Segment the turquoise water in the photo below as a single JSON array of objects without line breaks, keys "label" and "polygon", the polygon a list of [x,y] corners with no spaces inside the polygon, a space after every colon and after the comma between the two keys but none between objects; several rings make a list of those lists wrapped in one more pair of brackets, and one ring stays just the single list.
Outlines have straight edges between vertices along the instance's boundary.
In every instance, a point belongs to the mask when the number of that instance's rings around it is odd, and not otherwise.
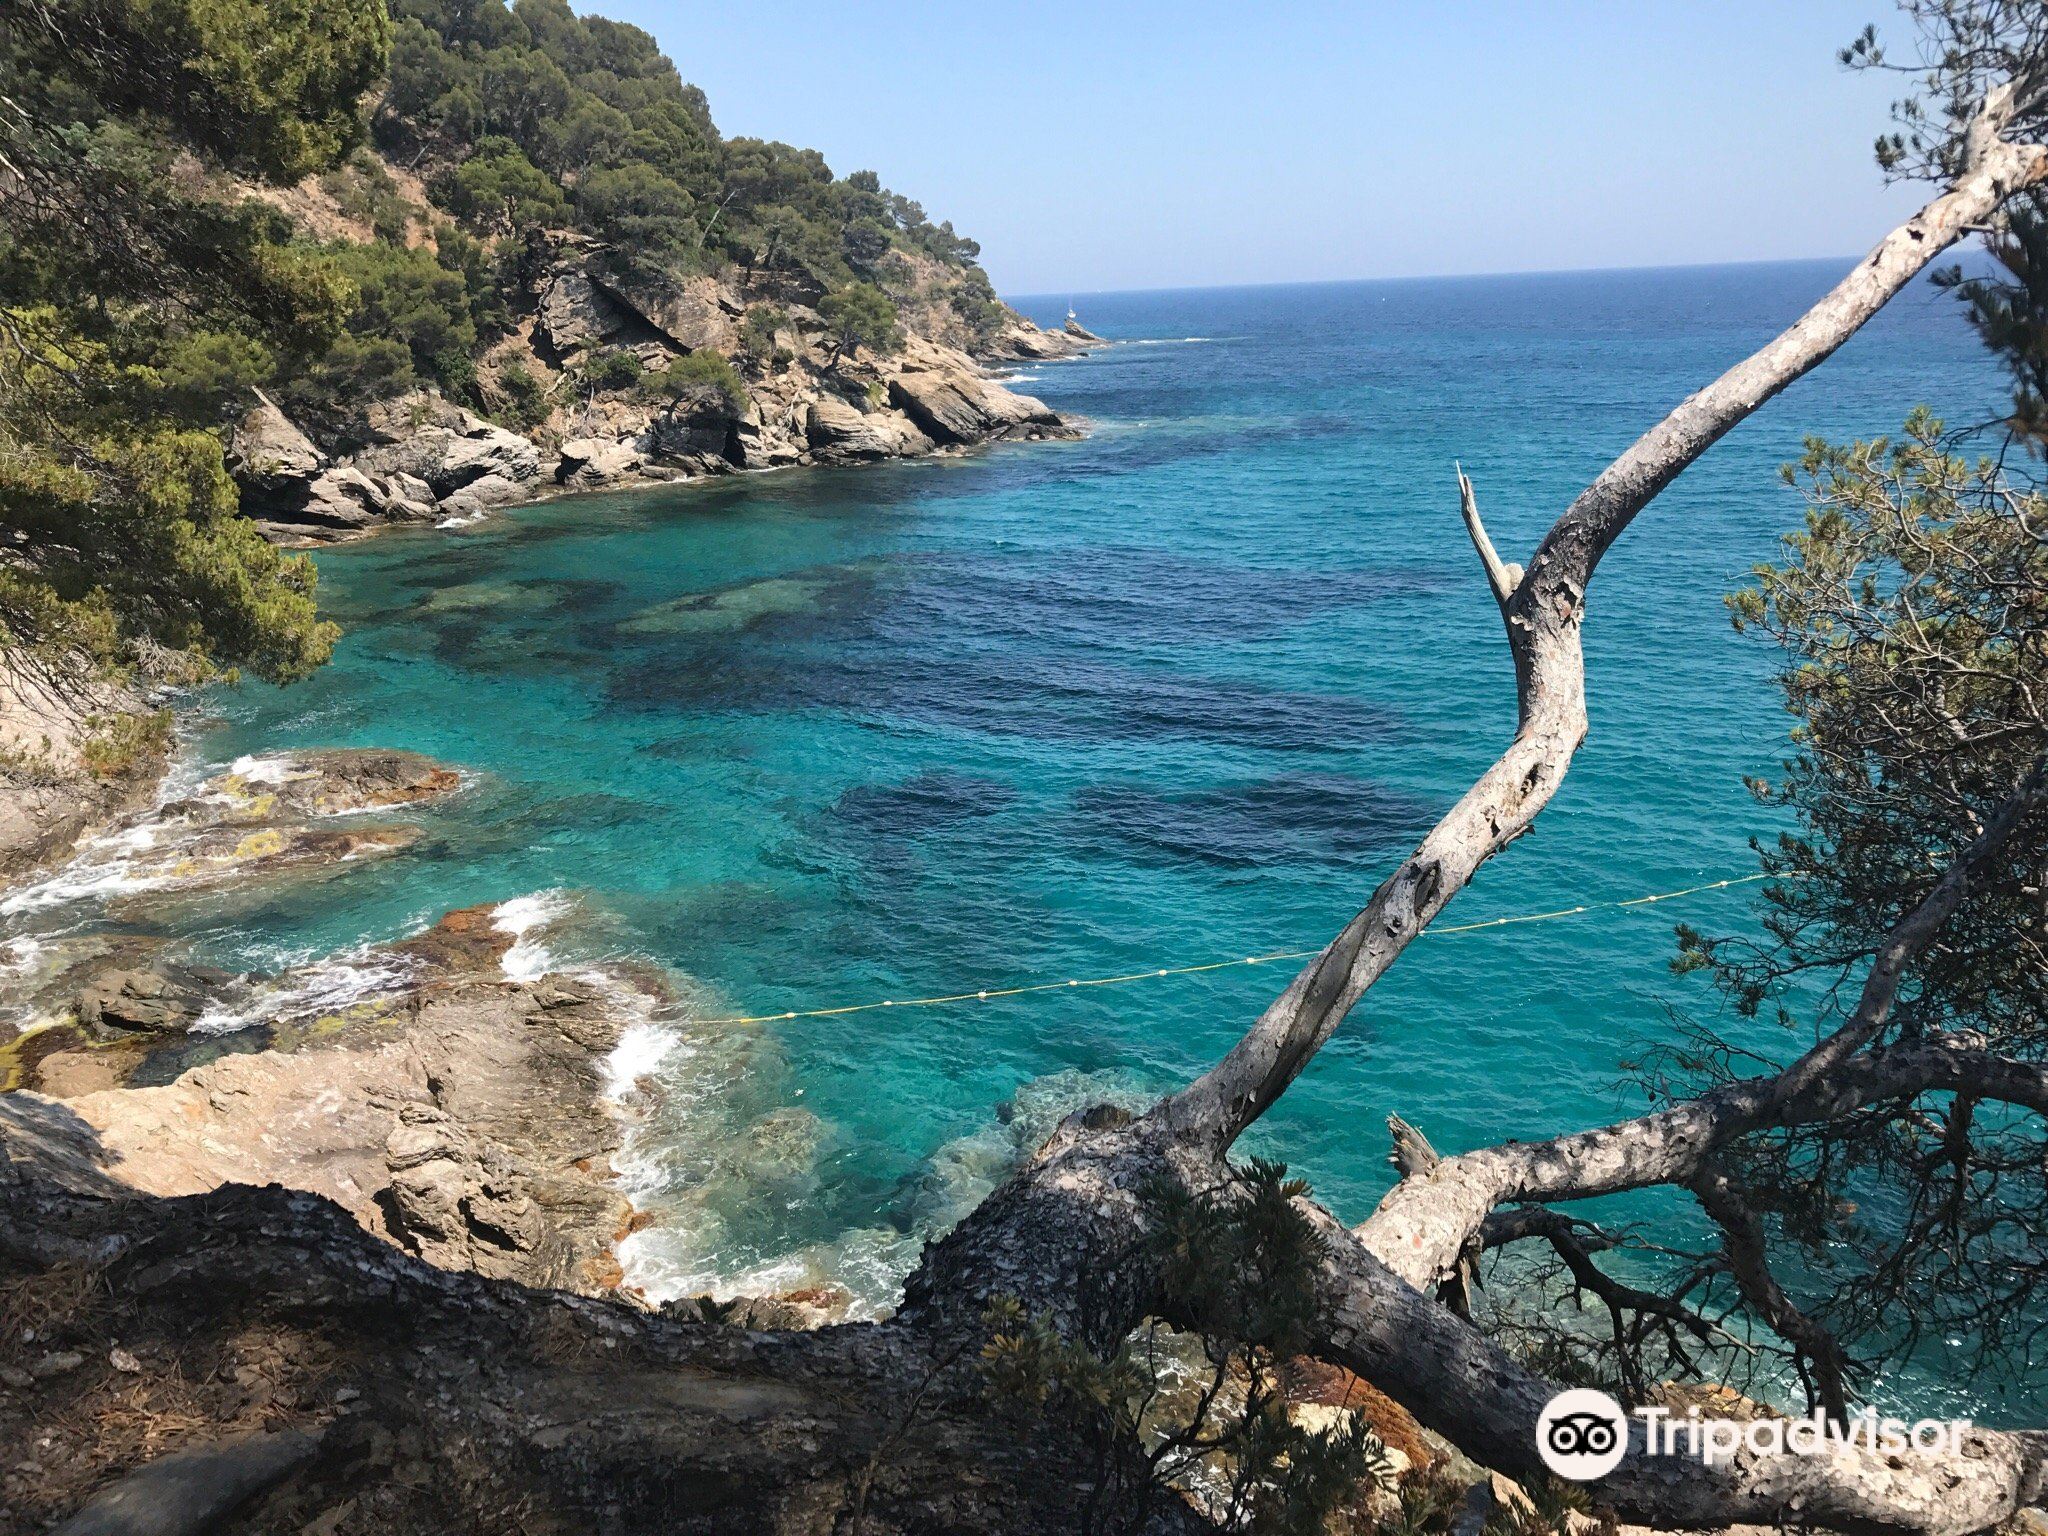
[{"label": "turquoise water", "polygon": [[[234,692],[192,751],[206,761],[297,744],[417,748],[476,772],[470,792],[422,817],[428,835],[408,855],[312,885],[162,909],[210,959],[243,967],[311,957],[409,931],[448,909],[543,891],[567,892],[570,914],[547,941],[565,955],[652,955],[691,980],[699,1014],[758,1014],[1183,964],[1321,943],[1491,756],[1513,726],[1510,673],[1495,619],[1456,516],[1455,459],[1510,559],[1525,553],[1575,490],[1670,405],[1794,317],[1845,263],[1080,296],[1086,322],[1126,345],[1074,362],[1034,367],[1020,386],[1093,423],[1085,442],[998,448],[966,459],[791,473],[550,503],[459,532],[401,534],[321,556],[322,599],[347,631],[332,665],[309,684]],[[642,1177],[670,1191],[668,1233],[647,1240],[644,1270],[658,1283],[792,1265],[884,1293],[919,1238],[976,1188],[1036,1122],[1036,1100],[1085,1086],[1149,1094],[1212,1061],[1285,981],[1277,967],[933,1008],[694,1031],[658,1068],[677,1101],[643,1145]],[[1720,599],[1801,515],[1776,477],[1805,432],[1872,433],[1892,428],[1916,402],[1968,419],[1986,414],[1999,392],[1950,303],[1922,286],[1719,447],[1640,521],[1599,573],[1587,626],[1592,735],[1539,830],[1482,873],[1446,923],[1637,896],[1753,870],[1747,839],[1767,830],[1742,775],[1769,770],[1786,724],[1767,683],[1771,654],[1731,634]],[[1617,914],[1422,939],[1256,1133],[1344,1216],[1369,1211],[1386,1179],[1384,1116],[1412,1119],[1443,1148],[1548,1134],[1613,1116],[1631,1048],[1667,1026],[1667,1007],[1710,1009],[1711,998],[1667,974],[1678,918],[1725,930],[1748,926],[1745,891]],[[1025,1088],[1027,1126],[1002,1130],[997,1112]]]}]

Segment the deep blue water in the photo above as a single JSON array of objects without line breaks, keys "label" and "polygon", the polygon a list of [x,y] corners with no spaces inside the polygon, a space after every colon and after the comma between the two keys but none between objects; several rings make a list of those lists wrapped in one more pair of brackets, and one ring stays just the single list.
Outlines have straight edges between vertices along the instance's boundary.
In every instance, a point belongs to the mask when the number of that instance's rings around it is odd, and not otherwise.
[{"label": "deep blue water", "polygon": [[[1085,323],[1124,344],[1086,360],[1034,367],[1020,386],[1093,423],[1086,442],[997,448],[965,459],[768,475],[541,505],[462,532],[404,534],[320,556],[323,599],[348,632],[331,667],[301,687],[222,694],[194,752],[211,761],[290,744],[408,746],[477,771],[479,787],[424,818],[430,834],[410,855],[307,888],[185,907],[172,921],[220,961],[265,965],[391,937],[454,907],[561,889],[574,912],[547,941],[564,954],[638,951],[692,979],[699,1016],[748,1015],[1152,968],[1320,944],[1512,730],[1511,671],[1458,516],[1452,463],[1463,462],[1503,553],[1519,558],[1588,478],[1672,404],[1785,325],[1847,266],[1837,263],[1076,296]],[[638,1253],[642,1275],[675,1286],[772,1266],[844,1277],[874,1295],[1074,1082],[1147,1094],[1179,1083],[1223,1052],[1286,978],[1275,966],[963,1005],[695,1031],[661,1064],[675,1100],[642,1149],[670,1218]],[[1553,808],[1452,907],[1447,924],[1630,897],[1752,871],[1747,839],[1771,829],[1741,785],[1784,750],[1769,653],[1731,633],[1721,599],[1803,511],[1776,473],[1804,435],[1886,432],[1916,403],[1977,420],[2000,393],[1950,301],[1921,286],[1715,450],[1652,507],[1601,568],[1586,625],[1593,733]],[[1711,1010],[1711,994],[1668,973],[1674,920],[1730,931],[1751,923],[1744,893],[1417,942],[1249,1143],[1290,1161],[1343,1216],[1362,1218],[1386,1183],[1384,1116],[1398,1111],[1447,1149],[1593,1124],[1626,1107],[1619,1064],[1676,1009]],[[1024,1089],[1027,1126],[1004,1130],[997,1109]],[[1050,324],[1064,295],[1023,306]]]}]

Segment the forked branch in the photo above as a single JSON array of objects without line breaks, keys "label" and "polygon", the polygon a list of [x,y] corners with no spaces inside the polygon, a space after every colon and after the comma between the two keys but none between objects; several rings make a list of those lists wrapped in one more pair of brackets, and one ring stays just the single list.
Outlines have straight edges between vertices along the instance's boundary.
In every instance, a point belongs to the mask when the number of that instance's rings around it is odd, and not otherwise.
[{"label": "forked branch", "polygon": [[2009,109],[2009,94],[1987,102],[1983,117],[1994,130],[1975,139],[1952,186],[1887,236],[1823,298],[1777,338],[1680,404],[1603,471],[1552,526],[1516,583],[1487,538],[1461,471],[1461,498],[1493,592],[1510,591],[1502,605],[1517,678],[1519,726],[1507,749],[1214,1068],[1154,1110],[1152,1126],[1220,1154],[1285,1091],[1362,996],[1486,861],[1522,833],[1554,795],[1586,731],[1580,628],[1587,587],[1604,552],[1660,491],[1732,428],[1835,351],[1944,249],[1992,216],[2013,193],[2048,179],[2048,146],[2007,143],[1994,132]]}]

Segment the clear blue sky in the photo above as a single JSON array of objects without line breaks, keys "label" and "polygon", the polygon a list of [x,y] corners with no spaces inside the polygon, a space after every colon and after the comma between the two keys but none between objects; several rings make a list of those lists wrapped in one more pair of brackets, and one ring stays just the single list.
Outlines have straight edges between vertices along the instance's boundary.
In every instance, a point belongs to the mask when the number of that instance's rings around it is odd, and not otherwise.
[{"label": "clear blue sky", "polygon": [[1633,3],[1182,3],[806,0],[681,5],[652,0],[575,0],[580,8],[644,25],[708,97],[720,130],[819,148],[839,173],[867,168],[979,241],[998,289],[1018,293],[1742,260],[1859,253],[1915,201],[1913,189],[1884,189],[1869,152],[1897,82],[1843,72],[1833,55],[1868,20],[1903,42],[1906,28],[1882,0],[1637,0]]}]

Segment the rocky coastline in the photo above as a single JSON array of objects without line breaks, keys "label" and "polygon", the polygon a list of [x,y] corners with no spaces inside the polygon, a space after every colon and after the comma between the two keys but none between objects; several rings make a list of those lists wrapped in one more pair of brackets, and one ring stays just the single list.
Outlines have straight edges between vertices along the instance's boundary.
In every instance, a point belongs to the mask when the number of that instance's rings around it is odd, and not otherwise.
[{"label": "rocky coastline", "polygon": [[[533,1285],[603,1294],[623,1281],[615,1249],[636,1223],[611,1163],[650,1086],[610,1082],[608,1062],[624,1035],[670,1000],[651,972],[514,973],[512,931],[480,907],[350,958],[349,966],[386,977],[372,999],[333,1005],[318,966],[272,976],[233,975],[193,964],[144,934],[112,930],[57,938],[0,958],[0,1145],[78,1184],[162,1198],[195,1195],[232,1183],[275,1183],[332,1199],[374,1235],[440,1266]],[[430,392],[372,403],[317,439],[262,395],[228,435],[228,460],[249,515],[280,545],[325,545],[407,525],[460,526],[496,510],[552,496],[799,465],[844,465],[965,450],[985,443],[1079,436],[1077,426],[993,376],[1001,362],[1075,357],[1105,343],[1076,325],[1048,332],[1018,317],[981,356],[912,332],[886,354],[829,345],[812,310],[791,302],[772,368],[756,368],[743,403],[704,389],[655,407],[625,391],[593,398],[522,435]],[[0,770],[14,790],[0,811],[0,898],[73,859],[115,868],[123,891],[111,913],[211,885],[316,878],[342,864],[402,854],[420,830],[401,813],[462,790],[462,772],[406,752],[359,749],[293,753],[245,763],[177,796],[161,788],[171,758],[170,712],[147,682],[82,685],[11,671],[0,678]],[[567,239],[539,267],[528,346],[566,366],[600,346],[632,345],[647,366],[732,344],[735,319],[760,295],[706,278],[660,297],[600,278],[605,252]],[[812,1325],[843,1315],[847,1297],[827,1291],[745,1301],[763,1324]],[[98,749],[110,729],[124,732],[122,761]]]},{"label": "rocky coastline", "polygon": [[[610,1167],[644,1089],[609,1079],[608,1057],[665,1000],[659,976],[622,967],[530,975],[508,962],[519,928],[486,906],[450,913],[419,934],[274,975],[238,975],[192,963],[146,933],[117,927],[46,938],[11,956],[0,976],[0,1010],[12,1023],[0,1060],[0,1147],[25,1148],[67,1178],[159,1198],[199,1194],[228,1183],[279,1184],[331,1198],[372,1233],[437,1265],[540,1286],[601,1294],[621,1282],[613,1246],[631,1230],[633,1213]],[[418,832],[401,814],[463,790],[462,775],[411,752],[336,749],[248,761],[156,811],[119,857],[127,903],[221,884],[308,878],[340,864],[399,853]]]},{"label": "rocky coastline", "polygon": [[[410,814],[467,787],[461,769],[395,750],[335,749],[249,759],[191,789],[169,789],[171,678],[90,686],[10,672],[0,677],[0,780],[0,901],[35,896],[31,878],[87,864],[120,877],[105,924],[0,946],[0,1298],[56,1295],[43,1256],[23,1249],[24,1231],[153,1221],[160,1210],[227,1212],[253,1193],[260,1227],[313,1221],[332,1286],[369,1285],[348,1304],[451,1306],[434,1276],[453,1273],[504,1286],[476,1317],[561,1292],[649,1306],[624,1280],[618,1245],[641,1224],[616,1164],[633,1126],[659,1106],[655,1084],[621,1077],[622,1043],[675,1003],[666,976],[626,964],[563,972],[516,963],[520,926],[490,905],[448,913],[421,932],[276,975],[233,974],[195,962],[148,934],[148,903],[206,889],[322,878],[344,864],[401,855],[421,834]],[[622,391],[520,434],[432,393],[379,402],[316,436],[262,397],[231,431],[229,460],[247,511],[276,543],[323,545],[409,524],[456,525],[540,497],[798,465],[846,465],[1079,435],[1077,426],[994,376],[1001,362],[1072,357],[1104,343],[1079,328],[1048,333],[1020,319],[980,356],[913,332],[887,354],[831,346],[799,303],[771,368],[754,370],[744,402],[702,389],[655,406]],[[307,1388],[305,1374],[336,1357],[303,1337],[252,1356],[245,1337],[220,1353],[229,1392],[187,1391],[177,1343],[135,1320],[107,1366],[74,1371],[73,1330],[47,1320],[0,1347],[0,1423],[49,1426],[74,1397],[104,1419],[107,1396],[174,1382],[208,1436],[176,1435],[214,1496],[301,1466],[325,1437],[354,1435],[365,1391]],[[628,340],[652,367],[716,344],[752,297],[706,282],[663,305],[591,281],[585,250],[548,268],[528,343],[561,360]],[[782,1294],[667,1302],[659,1327],[712,1325],[678,1359],[724,1354],[761,1330],[814,1330],[846,1316],[848,1294],[811,1285]],[[151,1446],[104,1433],[85,1438],[68,1465],[30,1458],[0,1476],[16,1508],[74,1509],[103,1466],[146,1458]],[[792,1466],[801,1422],[734,1453],[735,1463]],[[795,1401],[787,1363],[776,1357],[746,1366],[761,1392]],[[855,1366],[892,1393],[903,1384],[888,1360]],[[378,977],[374,990],[333,987],[335,968]],[[131,1492],[169,1510],[185,1495],[167,1486]],[[932,1456],[950,1476],[970,1448],[966,1440]],[[446,1352],[412,1364],[445,1385]],[[984,1427],[962,1421],[975,1458],[989,1449]],[[273,1316],[257,1330],[281,1341],[291,1330]],[[606,1347],[636,1330],[600,1323]],[[180,1302],[173,1331],[205,1315]]]}]

